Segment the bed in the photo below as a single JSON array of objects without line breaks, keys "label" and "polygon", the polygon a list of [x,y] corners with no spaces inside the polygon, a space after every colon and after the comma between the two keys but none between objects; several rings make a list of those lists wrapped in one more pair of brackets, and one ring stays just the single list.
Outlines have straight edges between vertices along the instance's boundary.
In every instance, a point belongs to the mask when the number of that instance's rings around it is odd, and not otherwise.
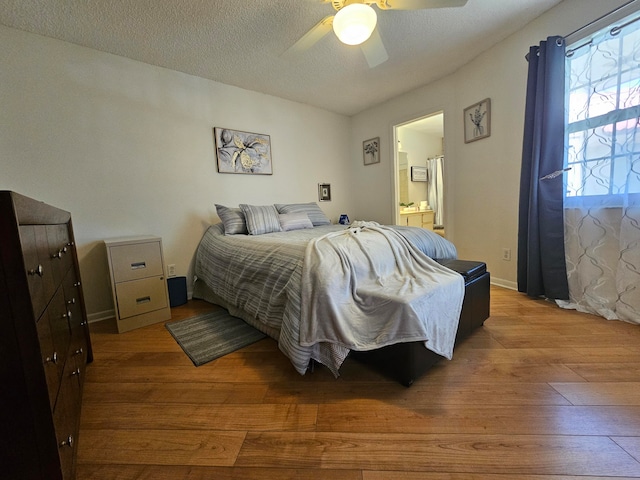
[{"label": "bed", "polygon": [[[404,345],[418,345],[434,362],[441,358],[451,358],[464,296],[465,282],[461,276],[432,259],[454,260],[458,254],[452,243],[431,231],[414,227],[384,226],[371,222],[358,222],[352,225],[332,225],[313,203],[272,206],[266,216],[273,216],[281,222],[265,229],[265,211],[259,211],[259,229],[252,228],[250,208],[264,208],[247,206],[244,210],[217,206],[222,222],[209,226],[196,251],[194,296],[222,306],[251,325],[278,341],[279,347],[300,374],[305,374],[315,361],[324,365],[337,377],[341,365],[351,351],[366,352],[395,352]],[[300,221],[302,212],[310,219],[303,227],[292,228],[282,221],[283,215]]]}]

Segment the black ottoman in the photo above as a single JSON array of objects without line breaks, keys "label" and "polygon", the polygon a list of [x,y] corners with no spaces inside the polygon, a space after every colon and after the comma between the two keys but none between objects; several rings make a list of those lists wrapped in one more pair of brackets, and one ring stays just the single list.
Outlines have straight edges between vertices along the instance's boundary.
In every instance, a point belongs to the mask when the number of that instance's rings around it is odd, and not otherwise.
[{"label": "black ottoman", "polygon": [[457,343],[467,337],[477,328],[481,326],[490,314],[490,275],[484,262],[463,260],[436,260],[442,265],[462,275],[465,281],[465,293],[456,340]]},{"label": "black ottoman", "polygon": [[[351,351],[349,357],[372,366],[381,372],[408,387],[420,376],[443,357],[425,348],[424,342],[410,342],[396,344],[365,352]],[[486,264],[482,262],[459,260],[437,260],[440,264],[461,274],[465,281],[465,292],[456,339],[456,344],[468,336],[489,317],[490,291],[490,274],[486,270]]]}]

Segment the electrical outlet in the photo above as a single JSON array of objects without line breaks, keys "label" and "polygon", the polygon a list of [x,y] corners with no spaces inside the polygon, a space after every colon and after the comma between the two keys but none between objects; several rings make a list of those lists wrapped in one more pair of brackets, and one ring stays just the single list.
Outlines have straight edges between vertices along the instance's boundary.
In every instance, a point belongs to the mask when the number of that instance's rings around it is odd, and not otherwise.
[{"label": "electrical outlet", "polygon": [[172,277],[176,275],[176,273],[175,264],[168,264],[167,267],[167,276]]},{"label": "electrical outlet", "polygon": [[509,248],[503,248],[502,251],[502,259],[506,261],[510,261],[511,259],[511,249]]}]

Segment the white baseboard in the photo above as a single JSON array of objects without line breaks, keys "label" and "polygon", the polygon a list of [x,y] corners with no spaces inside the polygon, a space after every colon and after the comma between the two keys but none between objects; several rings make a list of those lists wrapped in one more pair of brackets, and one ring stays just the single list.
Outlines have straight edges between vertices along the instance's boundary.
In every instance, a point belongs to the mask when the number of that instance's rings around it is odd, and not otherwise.
[{"label": "white baseboard", "polygon": [[113,309],[87,314],[87,318],[89,323],[93,323],[109,319],[115,318],[115,313],[114,309]]},{"label": "white baseboard", "polygon": [[[110,309],[105,311],[90,313],[87,314],[88,320],[89,323],[93,323],[109,319],[115,318],[115,309]],[[187,290],[187,297],[190,301],[193,297],[193,291]]]},{"label": "white baseboard", "polygon": [[510,281],[498,278],[491,277],[490,283],[493,285],[513,290],[517,291],[517,282]]}]

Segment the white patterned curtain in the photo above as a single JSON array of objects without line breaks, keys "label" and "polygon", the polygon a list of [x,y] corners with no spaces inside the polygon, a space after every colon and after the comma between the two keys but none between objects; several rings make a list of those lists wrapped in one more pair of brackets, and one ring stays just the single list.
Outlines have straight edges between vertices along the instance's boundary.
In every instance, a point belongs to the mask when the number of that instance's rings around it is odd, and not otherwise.
[{"label": "white patterned curtain", "polygon": [[640,324],[640,22],[628,18],[620,22],[621,27],[610,27],[574,47],[568,45],[566,66],[567,82],[567,115],[565,173],[565,248],[570,298],[569,302],[558,302],[561,306],[599,315],[609,319],[617,319]]}]

